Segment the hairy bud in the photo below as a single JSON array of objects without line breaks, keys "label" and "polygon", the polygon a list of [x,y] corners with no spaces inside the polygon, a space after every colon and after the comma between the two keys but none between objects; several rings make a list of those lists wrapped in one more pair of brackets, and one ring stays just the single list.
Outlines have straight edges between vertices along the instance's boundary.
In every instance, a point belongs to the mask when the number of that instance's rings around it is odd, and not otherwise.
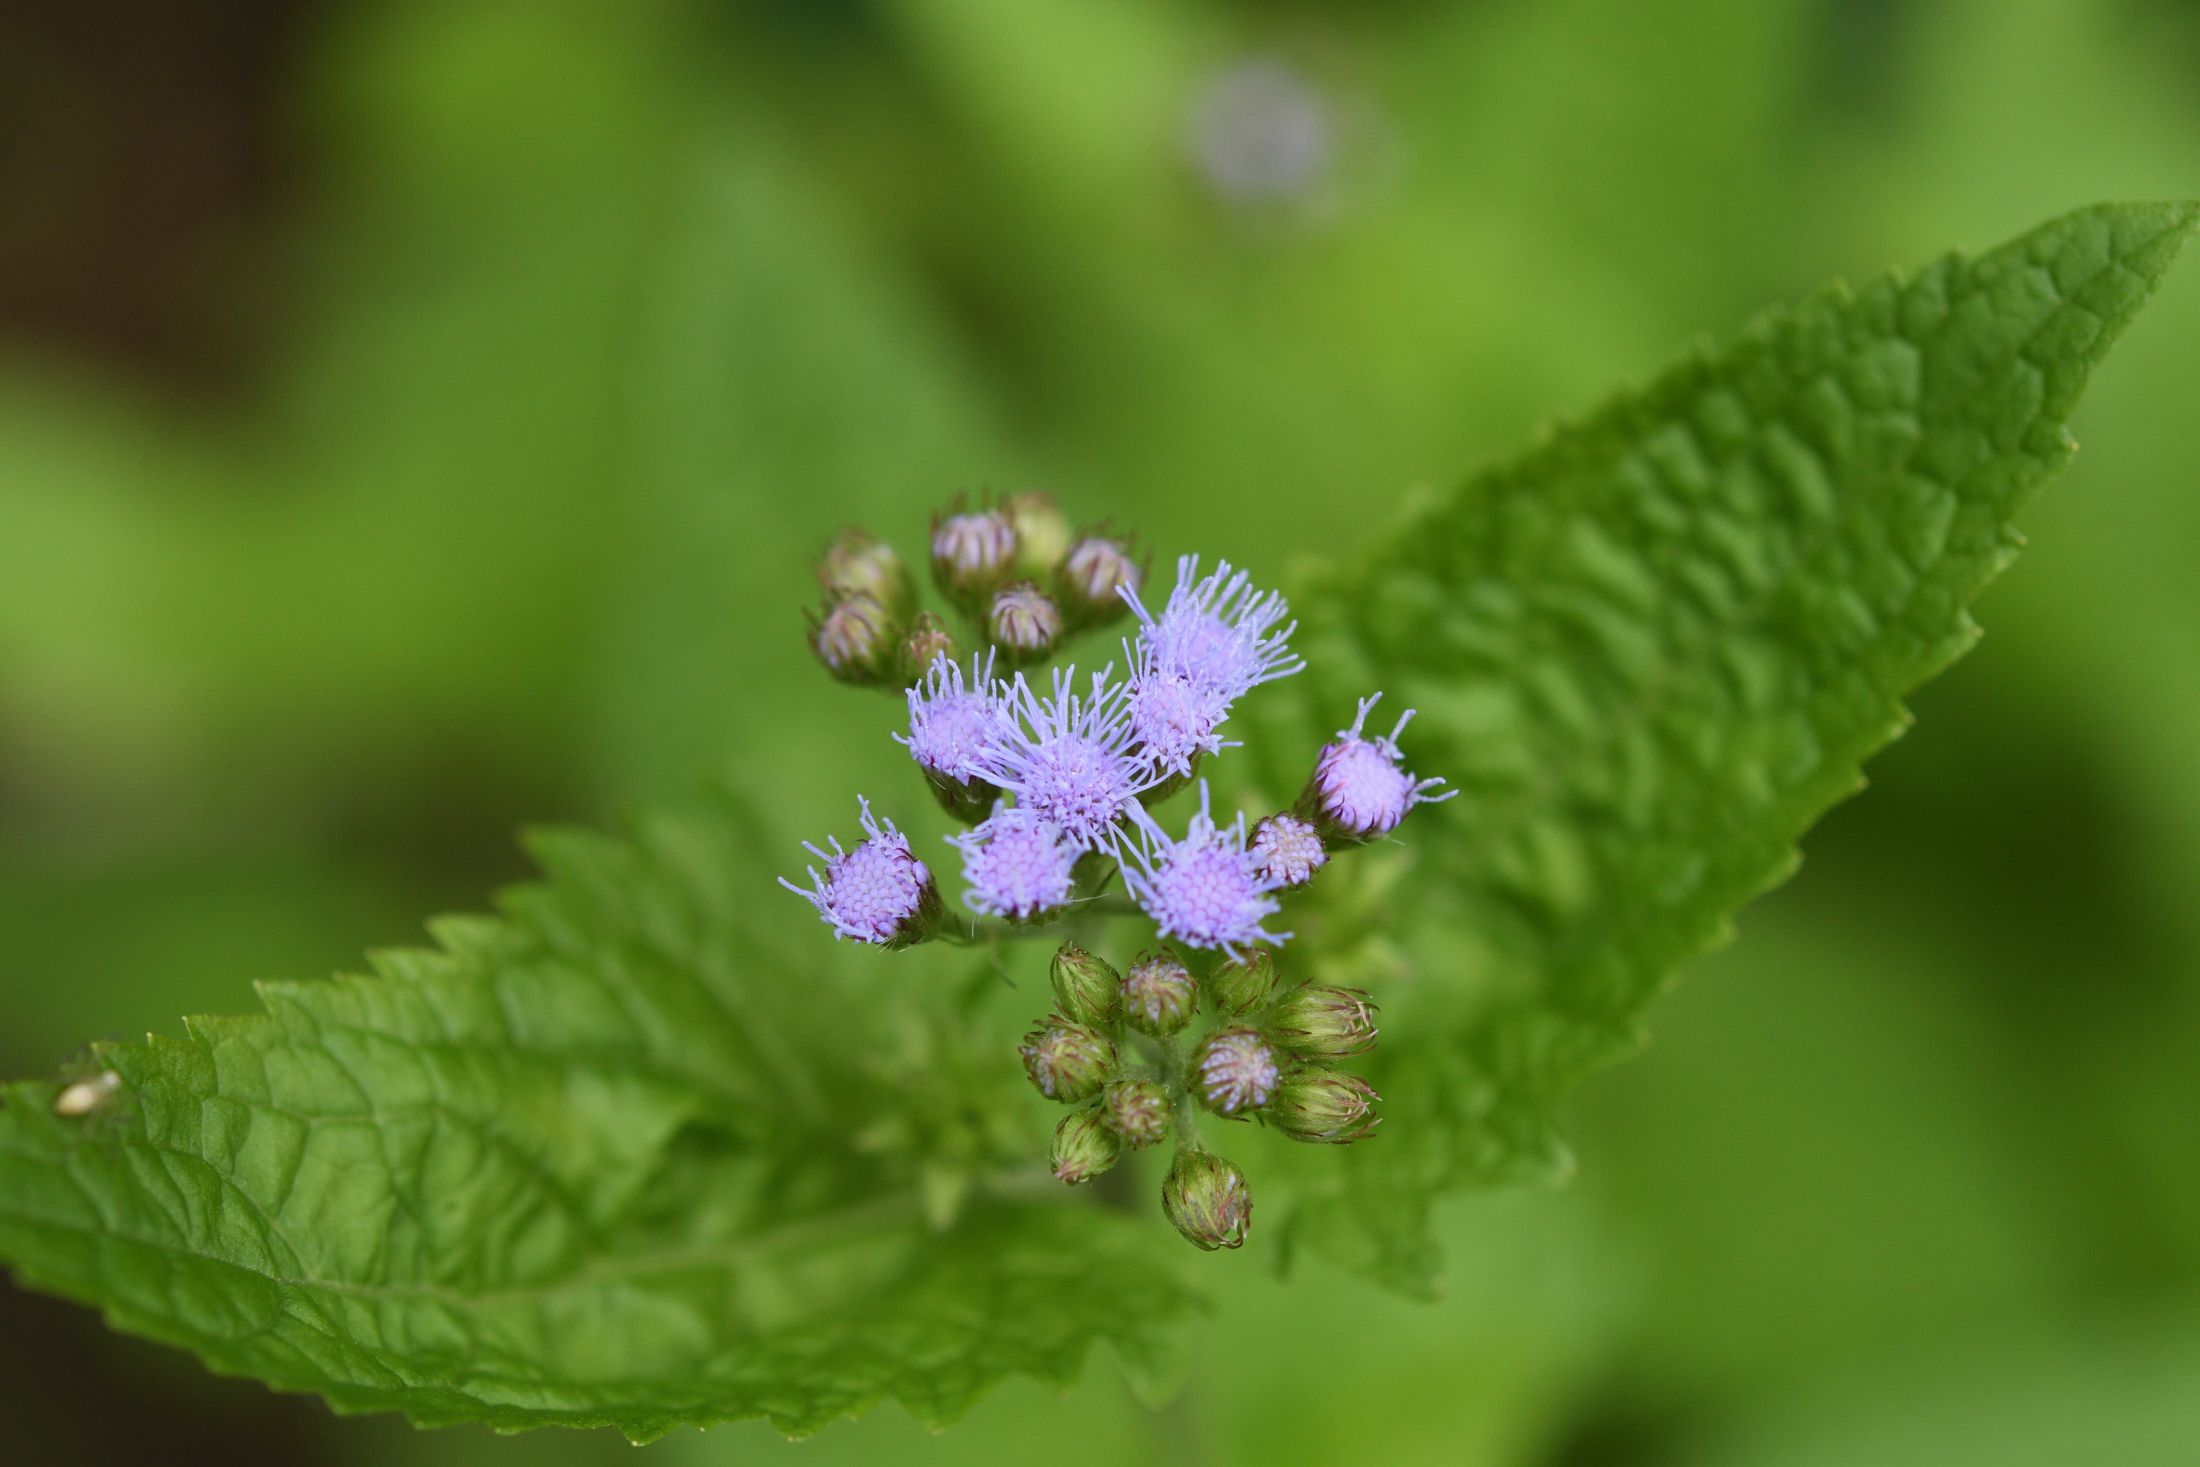
[{"label": "hairy bud", "polygon": [[810,617],[810,648],[834,678],[857,686],[885,682],[895,662],[899,637],[898,627],[890,611],[875,598],[865,595],[855,595],[831,602]]},{"label": "hairy bud", "polygon": [[1176,1034],[1187,1025],[1197,1008],[1197,989],[1191,974],[1174,953],[1164,949],[1159,952],[1142,954],[1122,980],[1121,991],[1125,1018],[1132,1028],[1156,1037]]},{"label": "hairy bud", "polygon": [[943,657],[953,662],[956,645],[944,620],[933,612],[925,611],[917,614],[897,648],[896,670],[903,684],[914,684],[924,679],[935,661]]},{"label": "hairy bud", "polygon": [[1269,1120],[1291,1138],[1309,1143],[1348,1144],[1364,1138],[1374,1131],[1381,1120],[1375,1110],[1381,1098],[1362,1078],[1311,1065],[1295,1071],[1281,1082],[1266,1112]]},{"label": "hairy bud", "polygon": [[1250,848],[1264,875],[1284,887],[1305,886],[1329,857],[1316,825],[1292,813],[1286,812],[1265,818],[1255,827]]},{"label": "hairy bud", "polygon": [[1267,949],[1253,948],[1243,958],[1225,960],[1213,969],[1207,980],[1207,992],[1218,1015],[1231,1018],[1244,1016],[1265,1007],[1274,992],[1276,977],[1273,957]]},{"label": "hairy bud", "polygon": [[1148,1079],[1124,1079],[1110,1082],[1104,1090],[1101,1113],[1109,1129],[1127,1145],[1136,1149],[1156,1144],[1168,1135],[1171,1122],[1170,1102],[1166,1089],[1158,1082]]},{"label": "hairy bud", "polygon": [[1249,1190],[1242,1172],[1231,1163],[1210,1152],[1179,1149],[1162,1188],[1163,1209],[1172,1224],[1189,1241],[1204,1250],[1240,1247],[1248,1234],[1251,1208]]},{"label": "hairy bud", "polygon": [[887,609],[897,620],[906,617],[912,604],[909,578],[899,553],[889,544],[860,529],[850,528],[838,533],[816,562],[816,576],[832,601],[866,595]]},{"label": "hairy bud", "polygon": [[1046,659],[1060,639],[1064,628],[1060,609],[1034,584],[1025,580],[1004,588],[995,594],[987,618],[987,635],[1009,664],[1026,664]]},{"label": "hairy bud", "polygon": [[1106,1124],[1098,1107],[1087,1107],[1065,1116],[1055,1130],[1049,1158],[1054,1177],[1067,1185],[1078,1185],[1104,1173],[1115,1165],[1122,1146],[1117,1135]]},{"label": "hairy bud", "polygon": [[1097,531],[1085,531],[1069,547],[1056,580],[1059,599],[1071,624],[1080,629],[1102,625],[1129,610],[1124,591],[1137,592],[1143,584],[1146,569],[1128,542]]},{"label": "hairy bud", "polygon": [[1026,1037],[1018,1049],[1031,1081],[1043,1096],[1065,1103],[1076,1103],[1097,1096],[1118,1061],[1113,1045],[1101,1032],[1052,1015]]},{"label": "hairy bud", "polygon": [[1027,491],[1008,496],[1000,507],[1016,534],[1015,567],[1018,574],[1043,583],[1051,578],[1061,563],[1069,541],[1068,527],[1053,497],[1041,491]]},{"label": "hairy bud", "polygon": [[1361,1054],[1375,1047],[1379,1031],[1375,1019],[1376,1008],[1364,990],[1302,984],[1286,995],[1274,1008],[1265,1032],[1280,1046],[1300,1055],[1316,1057],[1340,1057]]},{"label": "hairy bud", "polygon": [[1064,942],[1055,954],[1051,965],[1050,976],[1059,1011],[1073,1021],[1094,1028],[1105,1026],[1114,1018],[1119,997],[1121,978],[1113,967],[1075,942]]},{"label": "hairy bud", "polygon": [[1297,814],[1316,825],[1330,845],[1350,845],[1387,835],[1419,804],[1440,802],[1456,795],[1457,790],[1437,791],[1447,782],[1440,778],[1420,778],[1404,769],[1399,739],[1415,712],[1407,708],[1388,735],[1366,735],[1366,719],[1383,695],[1379,693],[1360,700],[1354,722],[1320,750],[1311,777],[1300,798]]},{"label": "hairy bud", "polygon": [[1017,542],[1015,529],[1007,517],[997,510],[965,512],[957,504],[945,515],[934,517],[931,538],[931,562],[935,582],[950,601],[975,616],[986,608],[993,594],[1013,573]]},{"label": "hairy bud", "polygon": [[1281,1077],[1276,1052],[1259,1032],[1248,1028],[1223,1029],[1208,1036],[1193,1053],[1188,1077],[1191,1088],[1208,1108],[1227,1117],[1263,1107],[1270,1102]]}]

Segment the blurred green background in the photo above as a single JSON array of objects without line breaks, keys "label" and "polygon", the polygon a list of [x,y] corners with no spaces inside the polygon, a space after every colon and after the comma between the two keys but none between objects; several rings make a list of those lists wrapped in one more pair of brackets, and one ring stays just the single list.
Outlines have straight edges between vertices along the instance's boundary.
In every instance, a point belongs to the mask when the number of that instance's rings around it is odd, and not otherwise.
[{"label": "blurred green background", "polygon": [[[803,817],[897,774],[875,703],[817,680],[798,636],[810,550],[844,520],[915,539],[927,510],[955,489],[1049,486],[1073,511],[1281,572],[1294,554],[1361,538],[1372,516],[1821,280],[1990,244],[2077,203],[2200,194],[2200,8],[2177,0],[1392,0],[1286,5],[1190,0],[238,0],[190,6],[12,0],[0,27],[0,1071],[47,1074],[88,1040],[250,1006],[252,979],[329,972],[524,873],[509,832],[528,820],[606,820],[728,772]],[[2101,375],[2077,426],[2087,450],[2026,522],[2038,545],[1982,605],[1983,648],[1916,701],[1923,726],[1808,843],[1808,865],[1655,1015],[1656,1049],[1591,1085],[1574,1109],[1581,1177],[1569,1190],[1454,1202],[1446,1299],[1416,1306],[1314,1269],[1285,1287],[1233,1270],[1179,1402],[1149,1414],[1101,1361],[1069,1399],[1014,1384],[937,1439],[891,1408],[796,1447],[751,1423],[650,1446],[654,1462],[1512,1462],[1561,1466],[2200,1462],[2200,575],[2200,274],[2189,265]],[[0,1291],[0,1456],[12,1462],[594,1463],[632,1460],[616,1437],[413,1431],[207,1376],[183,1355],[107,1335],[89,1311]]]}]

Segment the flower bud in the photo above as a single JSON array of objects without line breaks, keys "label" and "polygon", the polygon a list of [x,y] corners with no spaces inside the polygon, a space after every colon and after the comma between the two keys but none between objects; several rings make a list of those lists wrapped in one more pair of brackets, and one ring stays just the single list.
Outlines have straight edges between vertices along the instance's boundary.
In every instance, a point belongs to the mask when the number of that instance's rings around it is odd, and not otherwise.
[{"label": "flower bud", "polygon": [[1441,778],[1420,778],[1404,769],[1399,739],[1415,712],[1407,708],[1388,735],[1366,735],[1366,719],[1383,695],[1379,693],[1360,700],[1354,722],[1318,752],[1312,775],[1302,793],[1296,813],[1316,826],[1329,846],[1351,845],[1388,835],[1414,806],[1451,799],[1457,790],[1437,791],[1447,782]]},{"label": "flower bud", "polygon": [[1165,1087],[1151,1079],[1124,1079],[1108,1083],[1103,1095],[1101,1114],[1108,1128],[1133,1150],[1156,1144],[1169,1134],[1172,1108]]},{"label": "flower bud", "polygon": [[1381,1098],[1363,1078],[1314,1066],[1298,1069],[1281,1081],[1265,1115],[1290,1138],[1309,1143],[1346,1144],[1365,1138],[1377,1128],[1381,1118],[1374,1112]]},{"label": "flower bud", "polygon": [[891,820],[873,815],[867,800],[858,797],[865,838],[852,851],[844,849],[837,837],[829,838],[830,850],[806,842],[806,849],[826,863],[822,875],[814,865],[806,869],[812,885],[806,889],[782,877],[779,884],[809,902],[835,935],[890,949],[911,946],[935,936],[946,911],[933,875]]},{"label": "flower bud", "polygon": [[1050,975],[1059,1011],[1075,1022],[1094,1028],[1105,1026],[1113,1020],[1120,993],[1120,977],[1113,967],[1075,942],[1065,942],[1053,957]]},{"label": "flower bud", "polygon": [[911,604],[911,590],[905,566],[895,549],[862,529],[849,528],[838,533],[816,562],[816,576],[832,601],[867,595],[885,608],[898,620],[906,616]]},{"label": "flower bud", "polygon": [[1241,1247],[1248,1233],[1251,1209],[1249,1192],[1242,1172],[1231,1163],[1210,1152],[1179,1149],[1162,1188],[1163,1210],[1171,1222],[1186,1239],[1204,1250]]},{"label": "flower bud", "polygon": [[1055,1178],[1067,1185],[1078,1185],[1104,1173],[1116,1163],[1122,1147],[1119,1138],[1106,1124],[1098,1107],[1086,1107],[1065,1116],[1055,1129],[1049,1160]]},{"label": "flower bud", "polygon": [[1071,543],[1055,580],[1059,599],[1071,624],[1080,630],[1101,625],[1128,611],[1125,590],[1135,593],[1143,584],[1146,569],[1129,542],[1096,530],[1086,530]]},{"label": "flower bud", "polygon": [[1039,1028],[1026,1035],[1019,1051],[1030,1079],[1043,1096],[1065,1103],[1077,1103],[1097,1095],[1118,1061],[1112,1043],[1101,1032],[1052,1015]]},{"label": "flower bud", "polygon": [[1208,1036],[1192,1054],[1188,1084],[1208,1108],[1227,1117],[1268,1105],[1281,1078],[1276,1053],[1260,1032],[1248,1028],[1223,1029]]},{"label": "flower bud", "polygon": [[1276,977],[1273,957],[1266,948],[1252,948],[1243,959],[1227,959],[1214,968],[1207,978],[1207,991],[1217,1015],[1232,1018],[1243,1016],[1265,1007],[1274,992]]},{"label": "flower bud", "polygon": [[1278,1002],[1265,1029],[1269,1038],[1285,1049],[1301,1055],[1319,1057],[1341,1057],[1364,1053],[1374,1047],[1379,1033],[1375,1020],[1376,1009],[1365,990],[1301,984]]},{"label": "flower bud", "polygon": [[1025,580],[996,592],[987,616],[987,635],[1010,665],[1044,661],[1063,635],[1063,621],[1059,608],[1034,584]]},{"label": "flower bud", "polygon": [[1142,954],[1122,980],[1121,991],[1125,1018],[1132,1028],[1155,1037],[1176,1034],[1187,1025],[1197,1008],[1197,989],[1191,974],[1173,952],[1165,949],[1159,952]]},{"label": "flower bud", "polygon": [[1060,565],[1069,542],[1068,527],[1053,497],[1041,491],[1026,491],[1009,496],[1000,504],[1001,511],[1008,519],[1016,535],[1015,567],[1018,574],[1043,583],[1051,578]]},{"label": "flower bud", "polygon": [[1255,828],[1249,847],[1265,876],[1287,888],[1305,886],[1329,857],[1320,834],[1314,824],[1289,811],[1265,818]]},{"label": "flower bud", "polygon": [[993,593],[1013,574],[1017,535],[1008,518],[997,510],[962,512],[959,502],[945,516],[934,516],[931,539],[931,557],[934,579],[944,595],[969,614],[975,615],[987,608]]},{"label": "flower bud", "polygon": [[856,685],[874,684],[883,681],[892,669],[897,653],[898,629],[890,612],[879,601],[865,594],[835,600],[810,617],[810,645],[818,659],[837,680]]},{"label": "flower bud", "polygon": [[896,669],[903,684],[915,684],[924,678],[936,660],[944,656],[952,663],[955,652],[955,644],[944,620],[931,610],[917,613],[897,648]]}]

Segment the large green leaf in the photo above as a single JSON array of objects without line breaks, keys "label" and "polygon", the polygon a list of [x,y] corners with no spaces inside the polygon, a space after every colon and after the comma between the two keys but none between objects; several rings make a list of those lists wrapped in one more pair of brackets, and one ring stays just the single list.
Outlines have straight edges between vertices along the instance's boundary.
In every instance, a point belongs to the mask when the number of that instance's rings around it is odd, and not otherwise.
[{"label": "large green leaf", "polygon": [[1563,1170],[1554,1105],[1583,1074],[1637,1047],[1642,1013],[1682,962],[1724,938],[1732,912],[1795,869],[1797,838],[1830,804],[1861,786],[1860,763],[1906,727],[1901,695],[1957,658],[1978,635],[1965,606],[2017,551],[2010,518],[2073,451],[2064,425],[2088,377],[2195,227],[2195,205],[2083,209],[1974,260],[1956,258],[1855,291],[1837,287],[1759,323],[1727,350],[1701,354],[1417,512],[1350,568],[1324,575],[1299,601],[1309,672],[1267,705],[1259,750],[1303,749],[1371,687],[1420,712],[1407,741],[1415,766],[1451,776],[1462,797],[1416,816],[1404,833],[1412,868],[1326,912],[1381,937],[1323,954],[1348,977],[1384,961],[1388,1047],[1375,1068],[1391,1114],[1379,1143],[1352,1149],[1341,1166],[1300,1165],[1294,1238],[1407,1289],[1430,1289],[1437,1261],[1425,1238],[1428,1206],[1444,1189]]}]

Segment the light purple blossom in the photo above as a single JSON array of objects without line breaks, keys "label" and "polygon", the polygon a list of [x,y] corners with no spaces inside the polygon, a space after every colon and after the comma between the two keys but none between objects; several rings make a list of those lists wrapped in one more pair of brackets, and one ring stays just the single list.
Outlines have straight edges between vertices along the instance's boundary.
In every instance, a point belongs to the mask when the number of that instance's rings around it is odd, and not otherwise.
[{"label": "light purple blossom", "polygon": [[938,779],[967,783],[979,778],[977,768],[985,753],[1011,726],[1001,687],[993,678],[993,654],[972,655],[967,682],[962,667],[943,654],[935,658],[921,682],[907,690],[910,732],[892,737],[906,746],[919,766]]},{"label": "light purple blossom", "polygon": [[1131,717],[1134,731],[1159,768],[1186,775],[1199,753],[1217,753],[1226,746],[1217,731],[1234,701],[1256,685],[1300,671],[1304,665],[1287,647],[1296,623],[1278,626],[1289,613],[1281,593],[1256,591],[1247,573],[1222,562],[1205,578],[1198,577],[1198,557],[1185,555],[1178,560],[1178,580],[1158,618],[1151,613],[1131,586],[1122,592],[1141,622],[1133,663]]},{"label": "light purple blossom", "polygon": [[1073,888],[1072,872],[1080,853],[1052,823],[1028,808],[1003,805],[975,829],[947,839],[963,852],[965,877],[970,886],[964,900],[972,909],[984,915],[1026,920],[1067,905]]},{"label": "light purple blossom", "polygon": [[1169,838],[1142,808],[1132,813],[1140,841],[1127,844],[1122,868],[1127,889],[1164,938],[1174,937],[1199,948],[1219,948],[1235,959],[1253,942],[1282,943],[1291,934],[1270,932],[1260,924],[1280,908],[1272,893],[1283,885],[1247,847],[1246,822],[1241,813],[1230,827],[1218,827],[1212,817],[1208,787],[1202,780],[1200,806],[1181,841]]},{"label": "light purple blossom", "polygon": [[1403,755],[1397,741],[1416,710],[1406,709],[1388,736],[1363,737],[1364,722],[1382,695],[1378,693],[1360,700],[1353,725],[1338,733],[1338,741],[1322,747],[1309,788],[1321,816],[1343,834],[1358,839],[1370,839],[1392,832],[1414,805],[1449,799],[1459,792],[1430,793],[1445,783],[1442,778],[1419,779],[1402,768]]},{"label": "light purple blossom", "polygon": [[1294,887],[1306,884],[1328,859],[1320,834],[1313,824],[1287,812],[1268,817],[1255,827],[1250,848],[1265,873],[1283,886]]},{"label": "light purple blossom", "polygon": [[867,801],[859,797],[862,824],[867,836],[852,852],[844,850],[837,838],[829,838],[830,852],[805,842],[806,849],[826,863],[822,876],[814,865],[806,868],[812,885],[808,890],[782,877],[780,884],[812,904],[837,936],[889,947],[921,939],[939,913],[939,896],[931,874],[890,820],[873,817]]},{"label": "light purple blossom", "polygon": [[975,762],[977,775],[1014,796],[1017,805],[1051,821],[1078,851],[1114,846],[1118,822],[1158,777],[1148,762],[1136,754],[1126,714],[1127,687],[1110,683],[1108,669],[1093,676],[1087,696],[1074,693],[1074,667],[1054,672],[1051,698],[1040,698],[1021,673],[1006,694],[1010,725]]}]

